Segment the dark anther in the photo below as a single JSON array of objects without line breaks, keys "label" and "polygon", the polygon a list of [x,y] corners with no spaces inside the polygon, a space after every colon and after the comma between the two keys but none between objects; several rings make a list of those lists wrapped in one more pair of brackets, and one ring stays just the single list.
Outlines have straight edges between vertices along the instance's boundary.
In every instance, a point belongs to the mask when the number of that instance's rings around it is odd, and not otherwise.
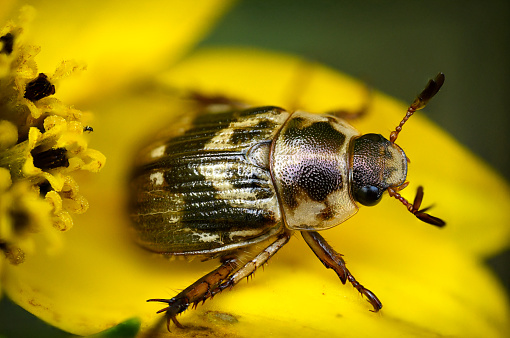
[{"label": "dark anther", "polygon": [[24,97],[29,100],[34,102],[43,98],[55,94],[55,89],[54,85],[50,82],[45,74],[39,73],[38,77],[30,82],[26,85]]},{"label": "dark anther", "polygon": [[0,50],[0,54],[1,53],[9,55],[12,53],[13,49],[14,39],[14,35],[11,33],[7,33],[7,34],[1,37],[0,38],[0,42],[4,43],[3,44],[2,49]]},{"label": "dark anther", "polygon": [[18,265],[24,262],[25,257],[24,252],[20,249],[12,246],[5,242],[0,242],[0,251],[2,251],[9,262],[14,265]]},{"label": "dark anther", "polygon": [[51,169],[61,167],[68,167],[69,163],[68,159],[66,155],[67,149],[63,148],[50,149],[42,152],[38,152],[36,147],[31,153],[33,157],[34,166],[39,168],[43,170]]},{"label": "dark anther", "polygon": [[39,185],[40,195],[43,197],[45,197],[47,193],[53,190],[52,186],[51,185],[48,181],[45,181],[40,184]]},{"label": "dark anther", "polygon": [[83,132],[93,132],[93,128],[90,126],[86,126],[83,128]]},{"label": "dark anther", "polygon": [[28,227],[30,223],[29,221],[30,221],[29,217],[26,212],[11,210],[10,212],[10,216],[12,219],[15,231],[18,233],[20,233]]}]

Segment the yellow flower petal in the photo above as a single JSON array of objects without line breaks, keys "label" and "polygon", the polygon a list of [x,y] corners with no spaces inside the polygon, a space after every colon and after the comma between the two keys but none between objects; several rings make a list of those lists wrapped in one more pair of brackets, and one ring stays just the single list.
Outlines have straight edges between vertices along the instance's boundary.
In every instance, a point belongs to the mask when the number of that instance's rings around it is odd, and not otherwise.
[{"label": "yellow flower petal", "polygon": [[[179,317],[186,331],[172,327],[172,333],[200,336],[237,336],[242,337],[289,336],[429,336],[502,336],[509,331],[509,308],[503,291],[481,262],[481,256],[502,248],[507,242],[496,237],[508,235],[509,216],[504,212],[510,205],[507,185],[435,126],[418,114],[404,128],[398,142],[411,158],[411,186],[424,185],[426,190],[425,203],[435,203],[434,213],[450,223],[440,230],[419,222],[397,201],[386,198],[375,208],[363,208],[354,218],[323,234],[334,247],[345,256],[349,269],[360,282],[378,295],[385,307],[378,313],[369,312],[370,307],[350,285],[343,286],[334,273],[326,270],[298,236],[290,241],[249,284],[243,283]],[[135,139],[150,133],[177,112],[182,112],[186,105],[160,91],[138,91],[108,101],[102,108],[110,111],[110,115],[98,120],[98,141],[104,145],[105,154],[112,159],[98,182],[81,187],[87,196],[95,192],[89,211],[78,220],[82,224],[68,233],[69,242],[60,253],[37,256],[18,267],[7,267],[5,285],[9,297],[32,313],[58,327],[76,334],[92,334],[134,316],[141,318],[144,331],[159,321],[161,333],[165,334],[164,317],[154,313],[161,305],[145,303],[146,299],[171,297],[216,266],[216,262],[169,261],[130,245],[127,217],[125,211],[126,179],[134,151]],[[175,67],[164,78],[165,83],[175,89],[186,88],[243,99],[254,104],[275,104],[294,108],[298,106],[317,112],[338,108],[354,109],[362,104],[365,97],[363,85],[344,76],[320,67],[311,68],[297,59],[282,55],[250,51],[227,50],[200,53]],[[403,116],[406,106],[380,94],[375,94],[372,107],[366,120],[359,123],[361,132],[390,132]],[[476,170],[484,185],[471,185],[472,179],[454,177],[459,166],[465,171]],[[490,214],[483,198],[488,189],[500,199],[491,199]],[[444,160],[430,169],[435,155],[454,158],[457,162]],[[466,238],[477,238],[481,243],[473,245]],[[292,90],[299,90],[302,82],[306,88],[294,96]],[[411,200],[413,187],[403,191]],[[484,218],[484,228],[474,224]],[[424,141],[434,137],[431,148]]]},{"label": "yellow flower petal", "polygon": [[8,148],[16,144],[18,137],[17,129],[15,125],[12,123],[8,121],[3,120],[1,121],[0,122],[0,135],[3,135],[2,136],[0,140],[0,150],[3,150]]},{"label": "yellow flower petal", "polygon": [[36,8],[38,13],[34,25],[38,28],[31,31],[32,40],[44,46],[44,51],[38,58],[39,68],[50,69],[63,58],[78,58],[87,63],[87,70],[79,78],[66,80],[66,86],[58,89],[60,98],[67,102],[89,104],[91,100],[111,95],[111,92],[123,88],[160,69],[162,65],[171,64],[180,58],[209,28],[214,21],[229,5],[232,1],[218,0],[203,0],[196,2],[151,0],[143,1],[127,0],[129,1],[95,0],[86,2],[32,0],[27,2]]}]

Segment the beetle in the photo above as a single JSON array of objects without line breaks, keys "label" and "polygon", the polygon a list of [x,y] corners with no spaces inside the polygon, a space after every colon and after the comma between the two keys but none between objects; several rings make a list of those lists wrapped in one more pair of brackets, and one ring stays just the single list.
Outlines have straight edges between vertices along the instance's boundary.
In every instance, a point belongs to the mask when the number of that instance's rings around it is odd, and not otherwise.
[{"label": "beetle", "polygon": [[[149,299],[148,302],[161,302],[167,305],[157,313],[166,312],[168,329],[171,321],[182,327],[175,317],[191,305],[195,306],[252,274],[288,242],[293,231],[299,231],[307,244],[323,264],[336,272],[343,284],[349,281],[371,304],[375,313],[382,308],[382,304],[375,294],[360,284],[348,270],[341,254],[337,253],[318,232],[338,225],[355,214],[359,205],[372,206],[378,203],[385,191],[398,200],[413,214],[424,222],[440,227],[445,225],[444,221],[427,213],[420,207],[423,197],[423,188],[419,187],[413,204],[398,193],[409,184],[406,180],[408,159],[402,149],[395,142],[404,125],[416,110],[422,109],[439,90],[444,82],[444,74],[439,73],[424,89],[410,106],[404,118],[390,135],[389,140],[378,134],[361,135],[345,120],[332,114],[317,115],[301,111],[289,112],[279,107],[269,106],[246,109],[235,108],[234,104],[218,112],[201,113],[185,115],[152,143],[139,152],[131,181],[130,214],[138,242],[143,248],[169,256],[202,256],[206,259],[219,258],[221,265],[195,282],[171,299]],[[242,256],[248,247],[267,240],[270,244],[247,260]]]}]

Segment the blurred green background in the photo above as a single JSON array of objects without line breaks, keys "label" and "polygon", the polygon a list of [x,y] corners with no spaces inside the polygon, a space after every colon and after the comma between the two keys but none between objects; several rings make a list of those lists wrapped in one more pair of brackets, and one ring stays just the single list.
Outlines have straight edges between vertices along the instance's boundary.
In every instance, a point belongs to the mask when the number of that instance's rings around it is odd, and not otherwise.
[{"label": "blurred green background", "polygon": [[[395,1],[343,1],[323,0],[305,1],[279,0],[267,1],[241,0],[223,17],[215,28],[197,47],[225,45],[232,46],[247,46],[292,53],[324,64],[367,82],[371,87],[409,103],[423,87],[427,80],[441,71],[446,74],[445,86],[424,112],[434,121],[495,168],[508,180],[510,179],[510,108],[506,101],[510,93],[510,1],[448,1],[432,0],[425,2],[399,0]],[[17,326],[16,331],[19,336],[36,332],[39,337],[68,336],[36,320],[30,315],[4,298],[0,305],[0,313],[8,313],[30,324],[20,332]],[[510,250],[488,261],[509,290],[510,288]],[[6,328],[11,324],[0,318],[0,326],[8,329],[0,334],[11,334],[14,327]]]}]

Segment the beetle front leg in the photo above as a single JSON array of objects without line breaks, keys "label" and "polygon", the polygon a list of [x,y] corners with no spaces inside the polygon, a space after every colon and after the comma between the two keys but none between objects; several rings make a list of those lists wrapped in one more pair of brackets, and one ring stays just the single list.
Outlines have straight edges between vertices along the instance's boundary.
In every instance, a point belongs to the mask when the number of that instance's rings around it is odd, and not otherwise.
[{"label": "beetle front leg", "polygon": [[312,231],[301,231],[302,236],[308,245],[323,264],[327,268],[333,269],[337,274],[344,285],[348,280],[361,294],[365,296],[374,309],[373,311],[376,312],[382,308],[382,304],[375,294],[361,285],[352,275],[346,267],[345,262],[339,253],[334,250],[318,232]]},{"label": "beetle front leg", "polygon": [[156,313],[166,312],[167,320],[167,327],[169,331],[170,320],[174,322],[180,329],[184,327],[177,321],[176,316],[187,309],[190,304],[197,304],[212,296],[211,291],[217,288],[239,265],[239,260],[237,256],[230,256],[227,258],[223,258],[222,263],[219,267],[196,281],[171,299],[149,299],[148,302],[161,302],[166,303],[169,305]]}]

